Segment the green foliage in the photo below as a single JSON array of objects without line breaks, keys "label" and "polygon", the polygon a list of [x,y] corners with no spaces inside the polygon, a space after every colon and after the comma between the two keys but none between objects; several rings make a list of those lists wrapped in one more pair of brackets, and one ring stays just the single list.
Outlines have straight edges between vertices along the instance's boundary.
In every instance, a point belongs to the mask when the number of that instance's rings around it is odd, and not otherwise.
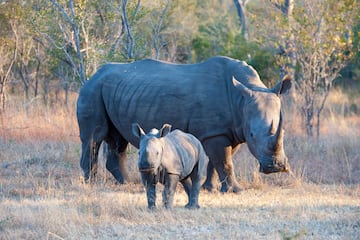
[{"label": "green foliage", "polygon": [[192,42],[193,55],[195,62],[202,61],[212,56],[221,55],[227,56],[245,61],[256,69],[264,82],[270,82],[274,83],[277,79],[278,72],[277,67],[276,60],[271,52],[254,42],[245,41],[239,32],[235,32],[227,26],[223,24],[219,24],[216,26],[200,26],[199,35],[195,36]]}]

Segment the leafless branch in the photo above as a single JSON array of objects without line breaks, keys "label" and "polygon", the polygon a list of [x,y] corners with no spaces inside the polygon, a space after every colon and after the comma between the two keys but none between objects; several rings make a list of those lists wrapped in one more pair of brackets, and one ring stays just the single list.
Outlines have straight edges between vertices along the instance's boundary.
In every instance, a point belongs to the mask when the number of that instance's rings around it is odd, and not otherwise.
[{"label": "leafless branch", "polygon": [[155,50],[155,59],[158,59],[160,54],[160,50],[162,47],[159,39],[160,37],[161,28],[165,17],[169,6],[171,2],[171,0],[167,0],[165,5],[164,9],[163,9],[157,25],[155,26],[154,31],[153,42],[153,46]]},{"label": "leafless branch", "polygon": [[[58,10],[63,16],[70,25],[72,29],[74,35],[75,41],[76,55],[79,61],[78,67],[77,68],[74,64],[74,72],[78,72],[80,83],[83,84],[86,82],[86,77],[85,66],[83,58],[80,47],[80,39],[79,26],[76,24],[75,19],[75,11],[74,7],[73,0],[69,0],[69,6],[71,14],[71,16],[67,13],[65,9],[56,1],[54,0],[50,0],[50,1]],[[67,58],[71,57],[64,48],[64,52],[67,57]],[[74,63],[73,59],[71,62]]]},{"label": "leafless branch", "polygon": [[134,52],[133,54],[135,44],[134,39],[132,34],[132,30],[130,25],[129,22],[126,8],[127,4],[127,0],[123,0],[121,10],[122,8],[122,13],[121,18],[122,16],[122,22],[126,32],[127,42],[127,56],[129,59],[133,59],[134,55]]}]

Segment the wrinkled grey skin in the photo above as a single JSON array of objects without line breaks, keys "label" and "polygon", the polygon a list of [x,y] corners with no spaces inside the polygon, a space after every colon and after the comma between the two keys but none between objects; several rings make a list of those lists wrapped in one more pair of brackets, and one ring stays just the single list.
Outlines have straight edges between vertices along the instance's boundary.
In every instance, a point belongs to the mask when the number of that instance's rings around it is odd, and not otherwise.
[{"label": "wrinkled grey skin", "polygon": [[232,156],[242,143],[246,142],[251,152],[259,161],[261,172],[268,173],[288,171],[289,167],[283,147],[283,137],[280,95],[286,92],[291,86],[291,80],[286,77],[271,89],[267,88],[260,79],[256,71],[244,62],[225,57],[213,57],[202,63],[185,65],[162,62],[148,59],[127,64],[112,63],[104,65],[83,87],[80,92],[77,104],[77,114],[82,144],[82,153],[80,164],[84,172],[85,181],[91,178],[96,172],[98,148],[104,139],[111,148],[107,157],[106,167],[120,183],[124,183],[126,148],[129,142],[139,148],[139,139],[132,134],[131,124],[137,122],[147,131],[154,126],[161,126],[165,123],[171,124],[174,129],[178,129],[192,134],[200,140],[210,160],[206,181],[204,187],[210,190],[215,186],[214,170],[216,169],[221,185],[221,192],[231,190],[238,193],[241,189],[235,178],[232,160]]},{"label": "wrinkled grey skin", "polygon": [[172,208],[173,204],[173,199],[178,182],[181,182],[188,196],[188,202],[185,208],[199,208],[198,200],[200,189],[200,181],[206,173],[206,169],[209,161],[200,141],[190,134],[177,130],[171,132],[171,125],[165,123],[160,130],[154,129],[146,134],[138,123],[133,123],[132,127],[133,135],[140,139],[139,150],[139,158],[138,165],[144,186],[146,187],[146,191],[148,203],[148,208],[152,209],[156,207],[156,184],[160,182],[165,185],[163,193],[163,201],[165,208]]}]

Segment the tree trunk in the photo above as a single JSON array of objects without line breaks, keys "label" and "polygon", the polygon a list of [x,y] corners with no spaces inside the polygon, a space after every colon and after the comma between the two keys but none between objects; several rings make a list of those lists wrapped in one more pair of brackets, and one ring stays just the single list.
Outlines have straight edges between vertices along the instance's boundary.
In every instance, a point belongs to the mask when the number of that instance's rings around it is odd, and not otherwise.
[{"label": "tree trunk", "polygon": [[87,80],[86,75],[86,69],[80,46],[80,36],[79,27],[75,20],[76,18],[74,7],[73,0],[69,0],[69,6],[71,14],[71,16],[67,13],[63,7],[55,0],[50,0],[51,2],[59,11],[64,17],[65,19],[70,25],[74,35],[74,41],[76,53],[77,58],[79,62],[77,67],[70,55],[66,52],[66,49],[64,49],[64,52],[67,57],[72,64],[74,69],[74,72],[78,73],[80,83],[83,85],[86,81]]},{"label": "tree trunk", "polygon": [[128,59],[130,60],[134,58],[134,48],[135,44],[134,39],[132,34],[132,30],[129,22],[126,8],[127,4],[127,0],[123,0],[122,3],[122,23],[124,27],[126,32],[127,46],[126,45],[127,55]]},{"label": "tree trunk", "polygon": [[[285,0],[283,4],[279,4],[270,0],[281,12],[286,20],[287,24],[287,31],[290,33],[288,38],[285,42],[285,46],[280,46],[280,54],[287,58],[287,62],[284,66],[280,66],[280,79],[282,79],[285,75],[289,75],[295,81],[295,69],[297,61],[295,41],[295,36],[291,33],[292,31],[294,21],[293,18],[294,0]],[[291,102],[296,101],[295,87],[291,87],[289,94]]]},{"label": "tree trunk", "polygon": [[161,48],[163,47],[163,43],[160,42],[160,33],[163,21],[165,17],[167,11],[170,4],[171,0],[167,0],[164,8],[162,12],[159,20],[157,25],[156,26],[153,30],[153,35],[154,33],[153,40],[153,46],[155,50],[155,59],[159,59],[160,53]]},{"label": "tree trunk", "polygon": [[[11,29],[15,37],[15,44],[14,49],[10,63],[5,71],[2,70],[4,69],[1,69],[1,72],[4,72],[4,75],[2,77],[0,74],[0,114],[5,111],[6,93],[6,86],[10,73],[15,62],[17,57],[18,45],[18,36],[16,31],[14,28],[13,24],[11,24]],[[5,65],[0,66],[3,68],[4,66]]]},{"label": "tree trunk", "polygon": [[247,2],[247,0],[234,0],[234,3],[236,7],[237,11],[237,13],[239,17],[241,28],[241,33],[245,41],[246,40],[247,42],[248,38],[247,24],[246,17],[246,11],[245,6]]}]

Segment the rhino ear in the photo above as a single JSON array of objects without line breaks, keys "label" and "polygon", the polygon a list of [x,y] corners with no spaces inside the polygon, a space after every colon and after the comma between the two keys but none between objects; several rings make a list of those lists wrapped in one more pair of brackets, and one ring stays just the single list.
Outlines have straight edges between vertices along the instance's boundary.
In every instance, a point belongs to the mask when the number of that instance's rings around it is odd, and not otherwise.
[{"label": "rhino ear", "polygon": [[237,80],[233,75],[232,80],[233,84],[240,92],[243,97],[253,96],[252,95],[252,90],[248,88]]},{"label": "rhino ear", "polygon": [[278,95],[280,95],[286,93],[292,86],[292,79],[289,75],[285,75],[283,79],[276,84],[276,85],[270,90]]},{"label": "rhino ear", "polygon": [[135,137],[136,136],[138,138],[139,138],[143,135],[145,135],[144,131],[143,130],[138,123],[133,123],[132,126],[132,131]]},{"label": "rhino ear", "polygon": [[159,131],[159,137],[162,137],[166,136],[169,132],[170,134],[171,128],[172,126],[169,124],[164,124],[163,126]]}]

